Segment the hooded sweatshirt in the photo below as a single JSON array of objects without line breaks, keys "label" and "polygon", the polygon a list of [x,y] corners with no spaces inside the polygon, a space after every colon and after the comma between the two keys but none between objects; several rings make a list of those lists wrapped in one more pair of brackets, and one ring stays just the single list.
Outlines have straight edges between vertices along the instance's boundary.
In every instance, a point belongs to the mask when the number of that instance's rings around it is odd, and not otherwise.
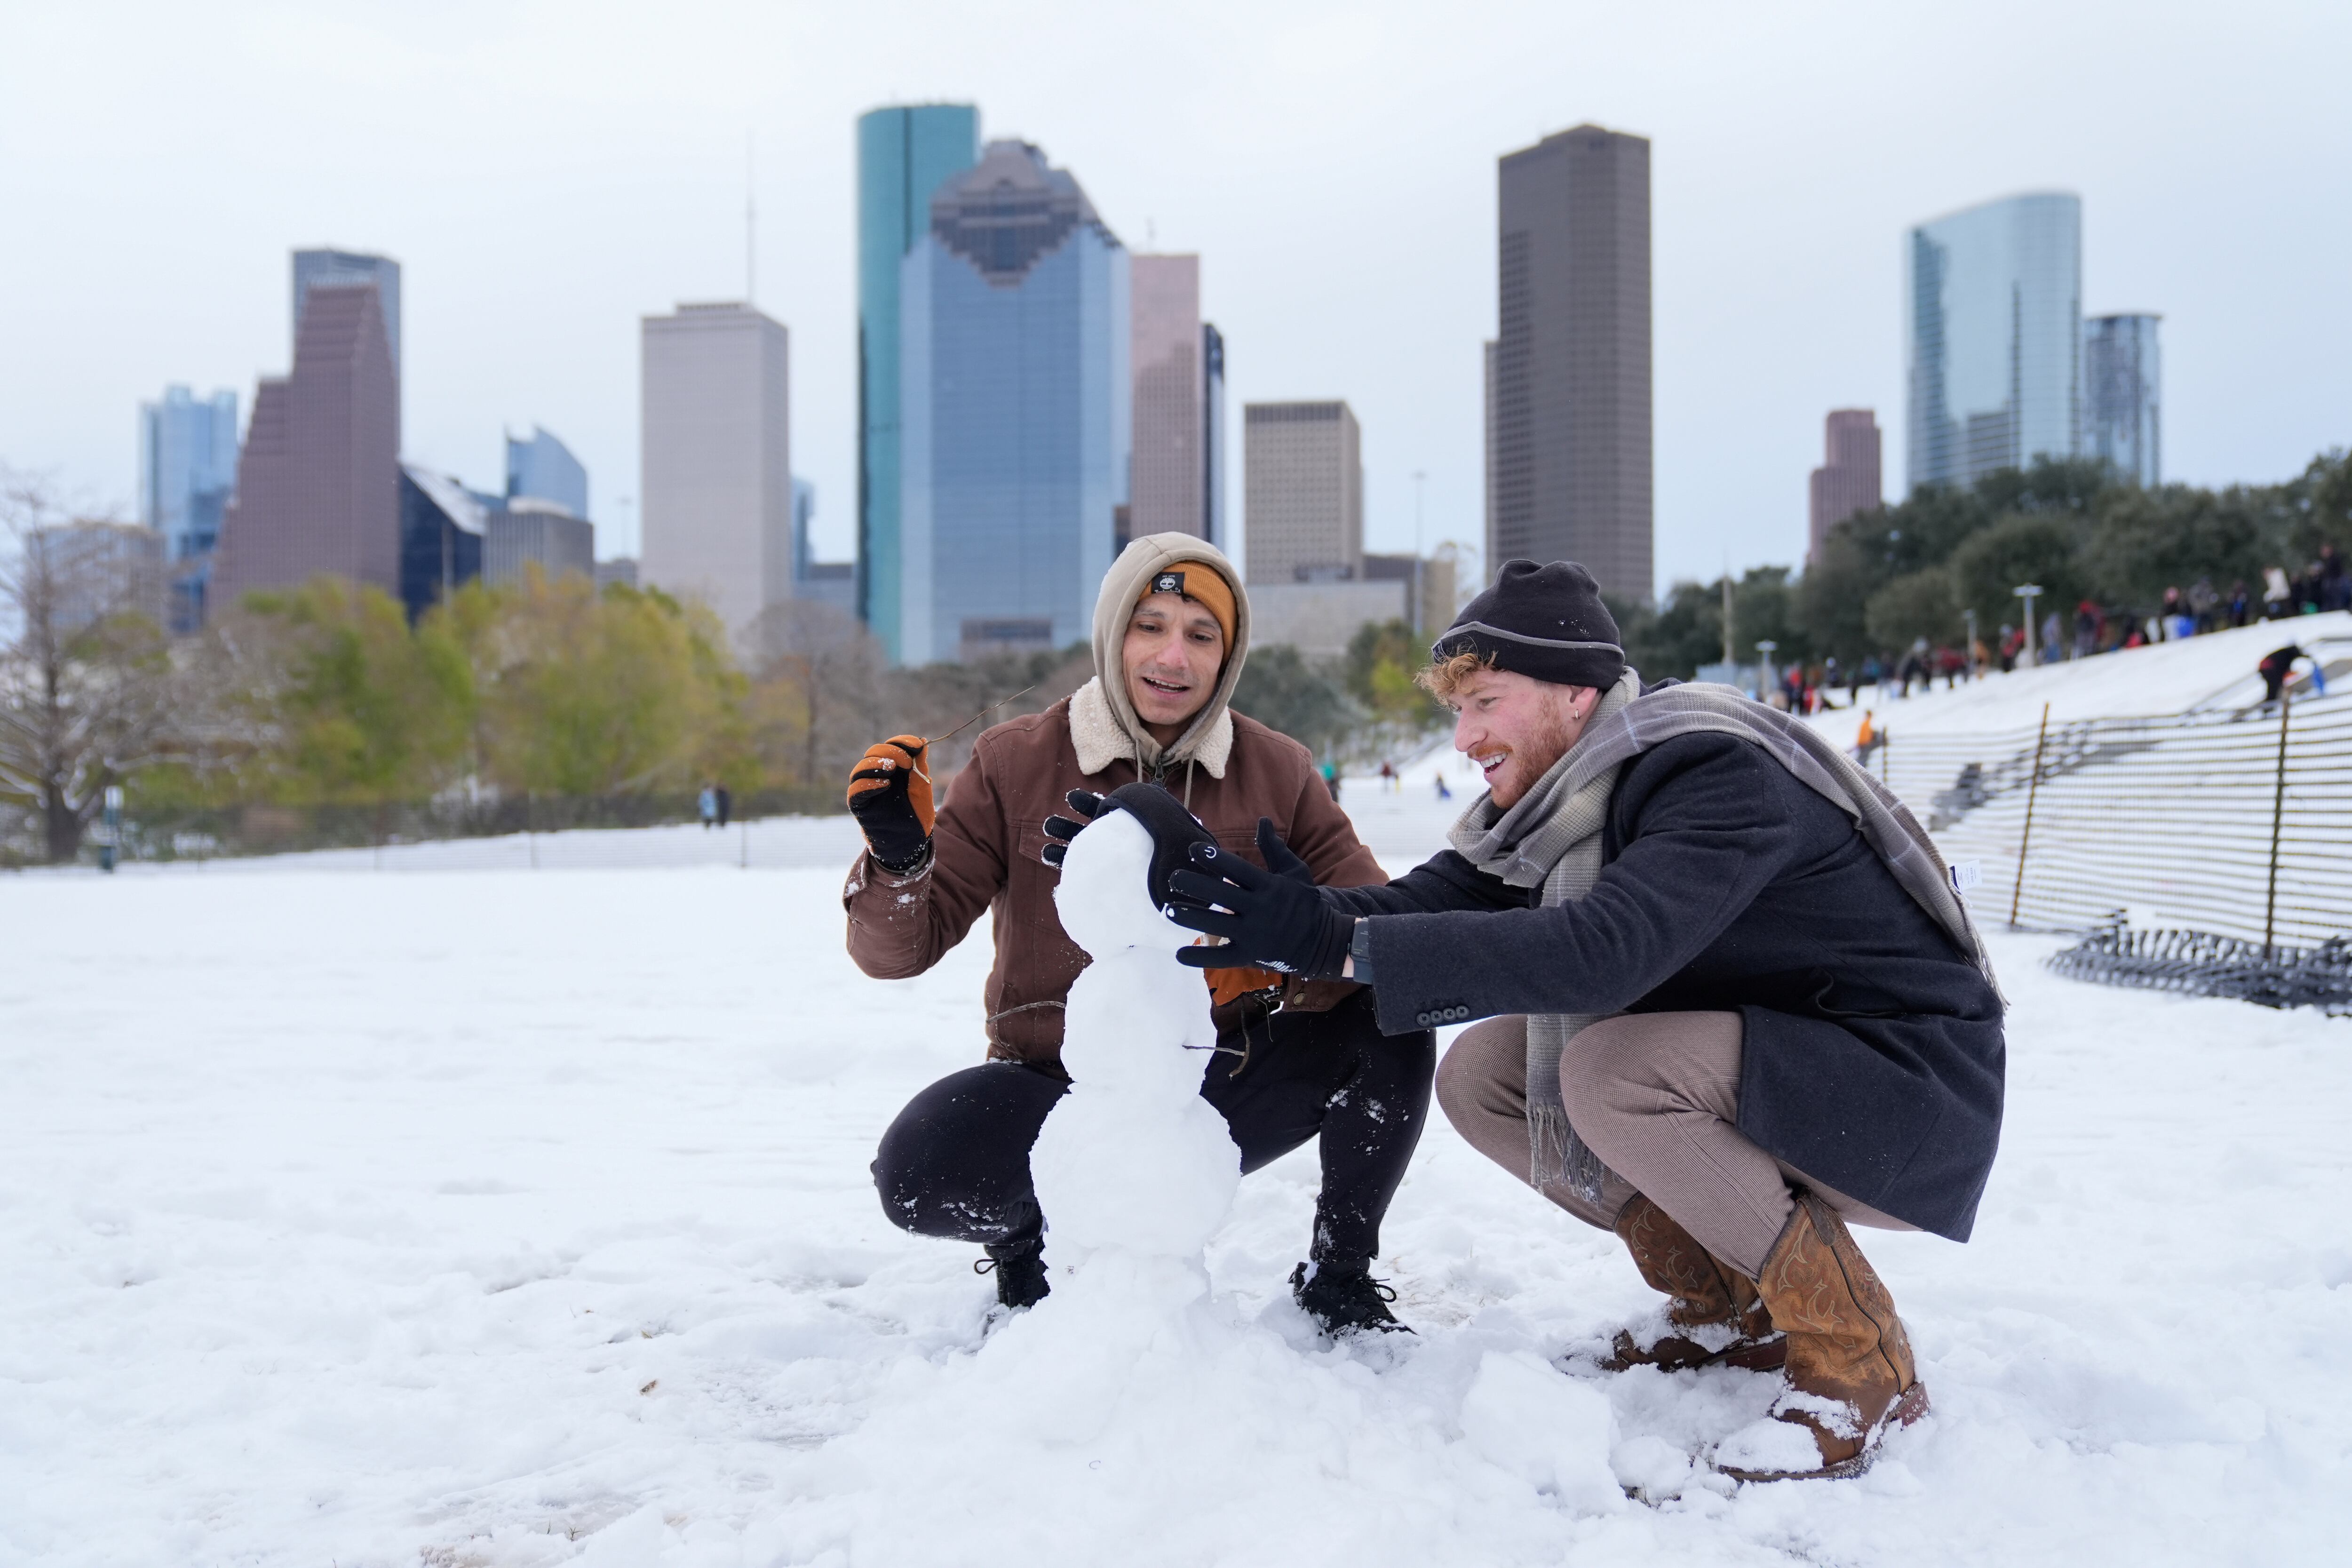
[{"label": "hooded sweatshirt", "polygon": [[[983,910],[992,912],[996,957],[984,993],[989,1056],[1057,1068],[1065,995],[1087,958],[1061,929],[1052,898],[1059,873],[1042,862],[1045,818],[1070,812],[1064,796],[1075,787],[1104,793],[1140,777],[1160,777],[1229,851],[1261,865],[1255,837],[1259,817],[1267,817],[1324,885],[1352,887],[1384,882],[1385,875],[1332,799],[1305,747],[1229,708],[1248,645],[1248,606],[1235,570],[1216,548],[1187,535],[1160,533],[1134,541],[1108,573],[1096,608],[1094,643],[1097,676],[1066,701],[991,728],[974,744],[971,763],[950,782],[934,826],[932,854],[908,872],[894,873],[861,853],[845,886],[848,952],[863,972],[879,979],[921,974],[962,940]],[[1126,692],[1120,657],[1128,621],[1152,575],[1190,563],[1219,571],[1234,591],[1235,633],[1214,692],[1175,743],[1161,748],[1143,728]],[[1324,1010],[1356,988],[1348,983],[1318,982],[1291,986],[1285,1006]]]},{"label": "hooded sweatshirt", "polygon": [[[1094,613],[1092,647],[1097,675],[1070,700],[1071,724],[1081,763],[1091,773],[1118,756],[1134,762],[1139,776],[1160,779],[1181,795],[1194,765],[1221,779],[1233,748],[1234,725],[1229,705],[1249,651],[1250,607],[1236,568],[1215,546],[1190,535],[1166,531],[1137,539],[1117,558],[1104,580]],[[1174,743],[1163,748],[1148,731],[1135,710],[1123,677],[1121,654],[1129,621],[1151,579],[1166,570],[1196,570],[1204,565],[1217,572],[1229,586],[1234,604],[1234,628],[1218,682],[1210,699]]]}]

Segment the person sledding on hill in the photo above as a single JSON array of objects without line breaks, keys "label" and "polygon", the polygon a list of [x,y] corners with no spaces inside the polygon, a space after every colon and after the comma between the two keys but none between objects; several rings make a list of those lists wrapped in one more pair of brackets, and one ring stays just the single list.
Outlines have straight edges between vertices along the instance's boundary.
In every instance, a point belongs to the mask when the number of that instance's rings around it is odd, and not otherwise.
[{"label": "person sledding on hill", "polygon": [[[1161,533],[1132,542],[1104,579],[1093,621],[1094,679],[1066,700],[983,731],[935,814],[923,739],[907,734],[873,745],[853,772],[848,802],[868,841],[845,888],[850,956],[870,976],[902,979],[929,970],[990,911],[996,953],[985,993],[988,1061],[946,1077],[914,1098],[886,1132],[872,1171],[892,1221],[919,1234],[984,1243],[1002,1303],[1024,1308],[1048,1293],[1040,1245],[1053,1216],[1038,1212],[1028,1153],[1067,1079],[1059,1064],[1065,996],[1087,959],[1061,928],[1053,898],[1061,844],[1046,837],[1049,820],[1066,836],[1104,794],[1148,780],[1163,784],[1160,831],[1213,837],[1228,856],[1249,857],[1260,822],[1272,821],[1316,881],[1345,887],[1384,879],[1302,744],[1229,709],[1249,645],[1249,610],[1237,572],[1217,549],[1185,534]],[[1225,1118],[1247,1172],[1320,1135],[1322,1181],[1309,1256],[1292,1279],[1295,1296],[1327,1331],[1398,1327],[1370,1269],[1383,1219],[1425,1122],[1434,1060],[1434,1036],[1423,1026],[1383,1035],[1367,993],[1352,984],[1236,970],[1208,976],[1221,1045],[1204,1064],[1203,1095]]]},{"label": "person sledding on hill", "polygon": [[1490,789],[1451,830],[1452,848],[1385,887],[1317,889],[1203,849],[1172,879],[1179,922],[1229,943],[1182,951],[1187,963],[1247,963],[1369,984],[1382,1026],[1404,1031],[1482,1019],[1450,1047],[1437,1077],[1440,1104],[1469,1142],[1578,1218],[1618,1233],[1645,1279],[1671,1299],[1662,1317],[1617,1336],[1610,1365],[1780,1367],[1786,1384],[1774,1413],[1720,1446],[1717,1467],[1744,1479],[1849,1474],[1866,1465],[1883,1431],[1927,1408],[1909,1342],[1887,1289],[1852,1240],[1847,1223],[1968,1237],[1997,1147],[2004,1090],[2003,1007],[1976,934],[1931,842],[1898,802],[1809,726],[1706,685],[1642,688],[1592,577],[1580,565],[1511,561],[1436,644],[1423,683],[1456,711],[1455,743],[1485,771]]},{"label": "person sledding on hill", "polygon": [[2267,709],[2277,704],[2298,660],[2309,660],[2312,666],[2312,689],[2318,696],[2326,694],[2326,673],[2322,662],[2293,642],[2267,653],[2258,664],[2257,671],[2264,682],[2265,693],[2262,707]]}]

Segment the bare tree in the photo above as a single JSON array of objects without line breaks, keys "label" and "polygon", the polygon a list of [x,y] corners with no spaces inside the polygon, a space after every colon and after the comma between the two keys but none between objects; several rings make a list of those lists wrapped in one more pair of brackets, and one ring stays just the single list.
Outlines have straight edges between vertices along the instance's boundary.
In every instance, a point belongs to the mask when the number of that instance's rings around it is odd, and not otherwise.
[{"label": "bare tree", "polygon": [[175,711],[172,652],[149,604],[156,581],[142,540],[126,538],[119,524],[68,523],[47,487],[33,476],[0,468],[0,796],[26,807],[39,820],[44,853],[51,863],[73,859],[110,784],[158,758],[171,742]]},{"label": "bare tree", "polygon": [[811,600],[792,600],[772,605],[761,614],[747,638],[757,679],[762,687],[789,692],[795,698],[801,729],[789,765],[802,785],[818,784],[836,776],[845,779],[850,762],[883,731],[870,733],[880,710],[886,657],[879,644],[856,618],[835,605]]}]

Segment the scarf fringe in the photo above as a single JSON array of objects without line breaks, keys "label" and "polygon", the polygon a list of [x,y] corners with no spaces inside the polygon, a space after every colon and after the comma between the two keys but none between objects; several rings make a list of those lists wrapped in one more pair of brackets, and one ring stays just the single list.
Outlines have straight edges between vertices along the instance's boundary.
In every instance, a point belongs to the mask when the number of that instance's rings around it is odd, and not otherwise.
[{"label": "scarf fringe", "polygon": [[1530,1184],[1539,1191],[1553,1188],[1564,1189],[1596,1208],[1601,1205],[1607,1182],[1617,1174],[1577,1135],[1561,1105],[1530,1101],[1528,1114],[1531,1158]]}]

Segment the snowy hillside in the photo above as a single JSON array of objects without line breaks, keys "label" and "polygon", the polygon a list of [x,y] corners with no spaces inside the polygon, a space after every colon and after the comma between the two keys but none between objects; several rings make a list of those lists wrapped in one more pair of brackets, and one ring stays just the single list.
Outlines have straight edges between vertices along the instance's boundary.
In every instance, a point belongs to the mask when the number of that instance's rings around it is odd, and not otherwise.
[{"label": "snowy hillside", "polygon": [[[986,928],[919,981],[867,983],[842,953],[839,867],[371,874],[362,866],[0,880],[0,1563],[683,1564],[1993,1563],[2284,1563],[2335,1560],[2352,1516],[2352,1248],[2344,1222],[2352,1037],[2326,1019],[2070,984],[2039,969],[2048,939],[1993,938],[2014,1011],[2006,1143],[1972,1244],[1865,1234],[1911,1325],[1936,1408],[1863,1480],[1733,1489],[1693,1475],[1682,1455],[1754,1415],[1766,1393],[1751,1373],[1601,1375],[1570,1360],[1651,1300],[1613,1237],[1576,1226],[1433,1122],[1391,1219],[1384,1268],[1421,1337],[1401,1347],[1319,1348],[1281,1284],[1304,1245],[1316,1173],[1310,1152],[1249,1178],[1210,1253],[1213,1342],[1159,1339],[1130,1371],[1073,1353],[1052,1382],[992,1389],[975,1249],[905,1237],[881,1215],[865,1170],[882,1126],[917,1087],[977,1058]],[[1397,794],[1351,783],[1348,803],[1392,868],[1433,850],[1446,816],[1423,769]]]}]

